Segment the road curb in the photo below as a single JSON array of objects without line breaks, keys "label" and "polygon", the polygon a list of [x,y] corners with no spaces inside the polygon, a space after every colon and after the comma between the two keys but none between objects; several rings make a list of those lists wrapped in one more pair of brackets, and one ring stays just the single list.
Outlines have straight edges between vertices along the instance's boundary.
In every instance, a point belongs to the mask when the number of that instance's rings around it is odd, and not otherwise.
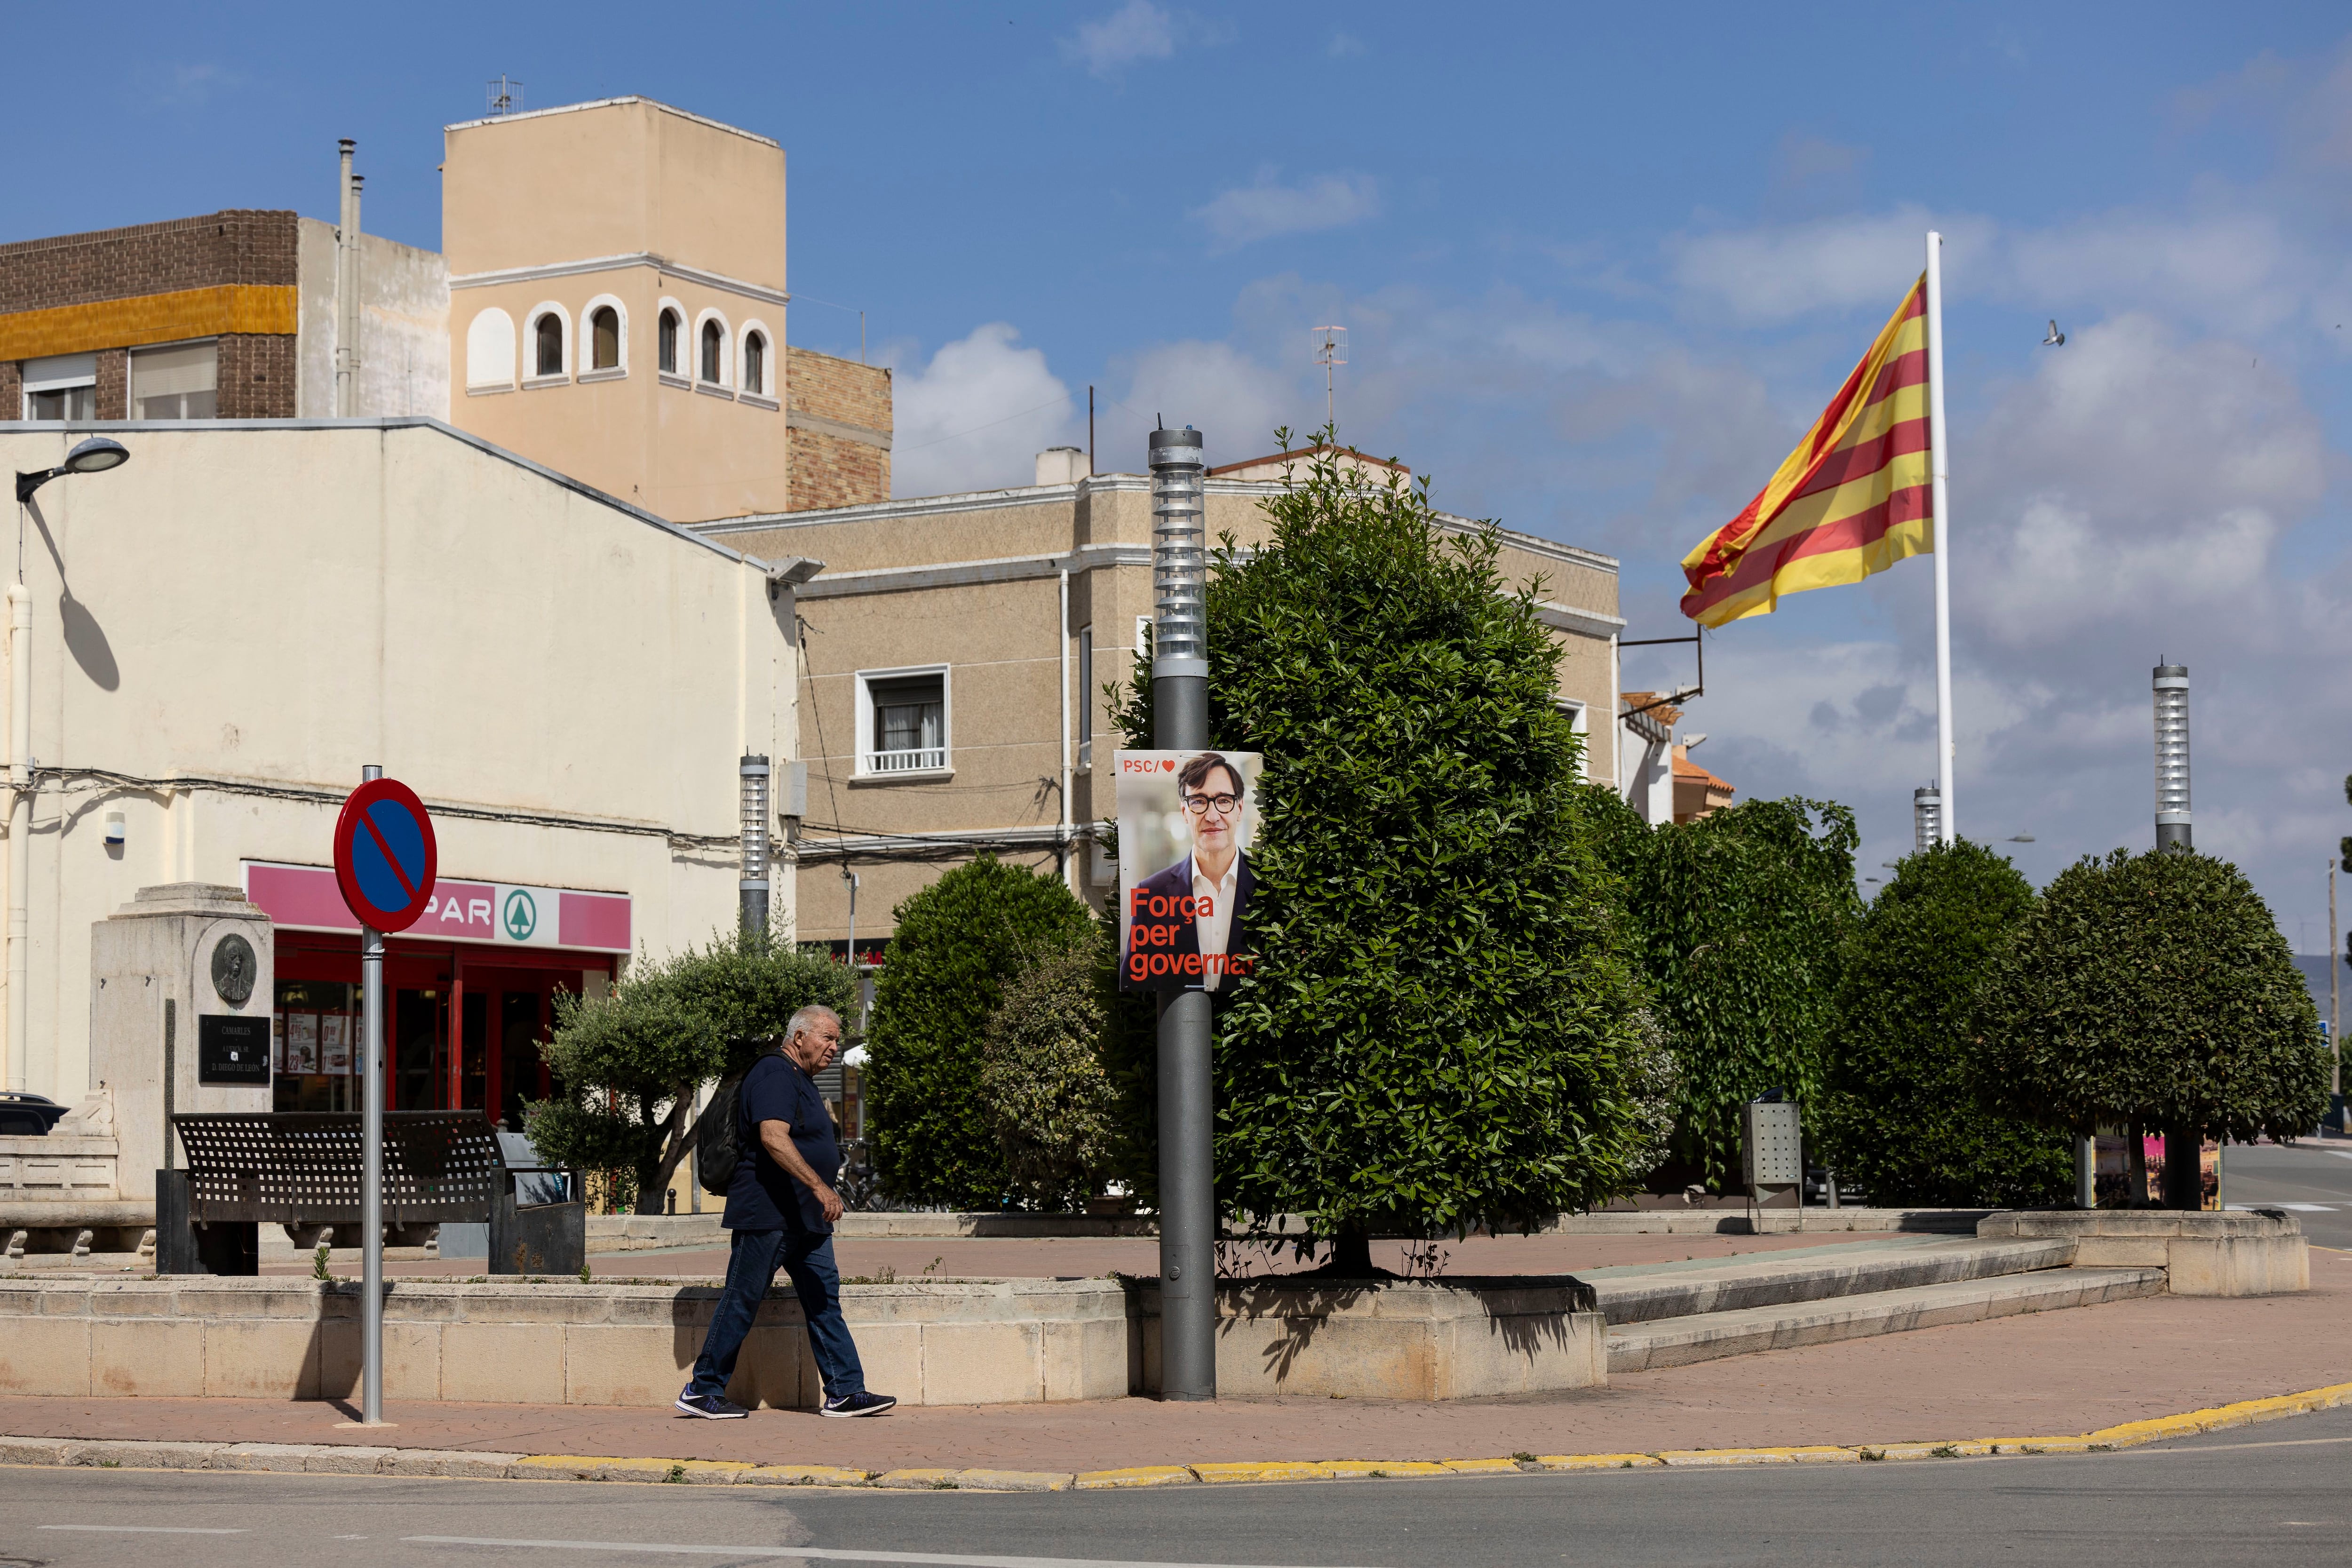
[{"label": "road curb", "polygon": [[757,1465],[745,1461],[497,1453],[331,1445],[114,1440],[0,1436],[0,1466],[261,1472],[731,1486],[795,1486],[1021,1492],[1108,1489],[1144,1487],[1438,1478],[1457,1476],[2022,1457],[2111,1451],[2352,1405],[2352,1382],[2325,1387],[2121,1424],[2078,1435],[1846,1445],[1813,1445],[1428,1460],[1276,1460],[1147,1466],[1072,1473],[982,1468],[908,1467],[879,1472],[833,1466]]}]

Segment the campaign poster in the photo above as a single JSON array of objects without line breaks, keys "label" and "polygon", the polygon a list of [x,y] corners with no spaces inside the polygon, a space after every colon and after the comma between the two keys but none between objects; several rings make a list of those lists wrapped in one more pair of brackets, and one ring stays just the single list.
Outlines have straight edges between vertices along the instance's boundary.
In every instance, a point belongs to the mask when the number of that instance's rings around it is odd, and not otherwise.
[{"label": "campaign poster", "polygon": [[322,1071],[328,1074],[348,1076],[352,1070],[351,1055],[351,1025],[352,1021],[348,1014],[328,1013],[321,1016],[320,1042]]},{"label": "campaign poster", "polygon": [[286,1055],[286,1071],[297,1075],[315,1074],[318,1070],[319,1014],[308,1012],[295,1012],[289,1015],[289,1035]]},{"label": "campaign poster", "polygon": [[1123,991],[1203,991],[1228,994],[1255,963],[1248,925],[1254,875],[1251,858],[1262,758],[1257,753],[1206,751],[1118,751],[1115,754],[1119,869],[1120,982]]}]

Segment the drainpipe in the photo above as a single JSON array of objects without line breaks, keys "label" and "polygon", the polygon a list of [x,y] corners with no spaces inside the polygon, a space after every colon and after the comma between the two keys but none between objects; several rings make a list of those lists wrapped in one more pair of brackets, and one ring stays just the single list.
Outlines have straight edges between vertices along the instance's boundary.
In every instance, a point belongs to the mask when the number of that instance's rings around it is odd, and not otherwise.
[{"label": "drainpipe", "polygon": [[335,416],[351,417],[352,373],[352,350],[355,331],[349,315],[354,291],[352,260],[357,226],[353,199],[353,157],[356,144],[351,138],[340,140],[339,206],[335,275],[336,330],[334,356]]},{"label": "drainpipe", "polygon": [[1074,779],[1072,717],[1069,659],[1069,570],[1059,570],[1059,623],[1058,626],[1061,720],[1060,814],[1057,840],[1060,847],[1065,880],[1074,894],[1079,894],[1076,858],[1072,849],[1073,816],[1071,795]]},{"label": "drainpipe", "polygon": [[12,788],[8,827],[7,907],[6,1081],[11,1090],[26,1091],[29,1048],[28,997],[29,942],[29,858],[33,783],[30,752],[30,651],[33,598],[21,578],[8,588],[10,688],[9,773]]}]

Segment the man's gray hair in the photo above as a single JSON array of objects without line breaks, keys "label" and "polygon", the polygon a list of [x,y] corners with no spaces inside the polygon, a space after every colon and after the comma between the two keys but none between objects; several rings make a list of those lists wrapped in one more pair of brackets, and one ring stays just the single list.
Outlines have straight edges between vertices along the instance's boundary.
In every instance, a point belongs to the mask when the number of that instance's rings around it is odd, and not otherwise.
[{"label": "man's gray hair", "polygon": [[830,1020],[838,1026],[841,1023],[840,1016],[829,1006],[820,1004],[811,1004],[797,1010],[789,1019],[784,1037],[787,1043],[801,1035],[813,1029],[819,1021]]}]

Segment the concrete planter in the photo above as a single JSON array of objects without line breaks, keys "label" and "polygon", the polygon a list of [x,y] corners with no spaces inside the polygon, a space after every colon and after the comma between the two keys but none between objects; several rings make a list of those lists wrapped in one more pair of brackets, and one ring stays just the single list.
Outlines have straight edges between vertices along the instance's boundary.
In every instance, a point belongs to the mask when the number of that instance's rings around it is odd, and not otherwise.
[{"label": "concrete planter", "polygon": [[[318,1399],[352,1396],[359,1376],[359,1287],[306,1280],[188,1277],[138,1279],[16,1278],[0,1282],[0,1394]],[[388,1399],[616,1405],[667,1405],[687,1380],[719,1293],[714,1287],[397,1282],[385,1296],[385,1392]],[[1124,1396],[1130,1387],[1129,1334],[1124,1289],[1110,1280],[971,1280],[844,1288],[845,1309],[872,1385],[916,1405],[1043,1402]],[[742,1404],[804,1407],[816,1403],[817,1384],[797,1302],[783,1289],[764,1303],[730,1392]]]},{"label": "concrete planter", "polygon": [[2294,1216],[2279,1211],[2092,1210],[1999,1211],[1979,1223],[1980,1237],[2069,1239],[2075,1243],[2072,1264],[2079,1268],[2164,1267],[2170,1294],[2232,1297],[2298,1292],[2310,1289],[2308,1247]]},{"label": "concrete planter", "polygon": [[[1607,1382],[1606,1325],[1589,1286],[1567,1275],[1369,1282],[1220,1280],[1217,1386],[1221,1395],[1347,1396],[1425,1401],[1591,1387]],[[1139,1359],[1137,1393],[1156,1393],[1160,1386],[1160,1292],[1156,1279],[1133,1282]]]}]

